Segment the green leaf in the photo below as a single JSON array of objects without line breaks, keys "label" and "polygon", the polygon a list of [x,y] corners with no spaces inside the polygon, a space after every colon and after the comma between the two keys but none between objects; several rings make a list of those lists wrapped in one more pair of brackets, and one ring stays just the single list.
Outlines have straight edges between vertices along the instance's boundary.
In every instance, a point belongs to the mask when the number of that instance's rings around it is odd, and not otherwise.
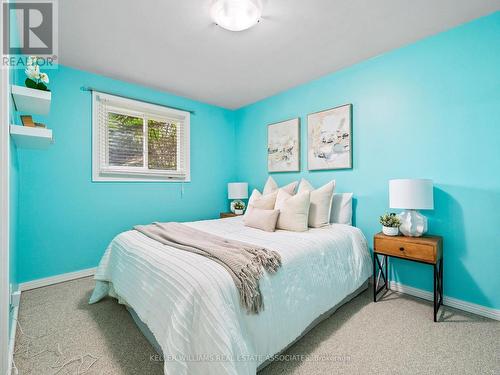
[{"label": "green leaf", "polygon": [[25,83],[26,87],[30,88],[37,89],[37,83],[33,80],[29,78],[26,78]]},{"label": "green leaf", "polygon": [[44,91],[48,91],[48,89],[46,85],[42,82],[39,82],[36,87],[38,89]]}]

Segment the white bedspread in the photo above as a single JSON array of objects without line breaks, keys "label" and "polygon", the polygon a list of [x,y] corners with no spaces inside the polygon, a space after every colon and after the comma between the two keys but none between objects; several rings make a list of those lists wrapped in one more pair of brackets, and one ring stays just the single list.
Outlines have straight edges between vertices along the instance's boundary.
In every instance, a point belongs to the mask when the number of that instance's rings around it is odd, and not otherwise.
[{"label": "white bedspread", "polygon": [[351,226],[336,224],[326,228],[314,229],[301,233],[285,231],[270,233],[243,226],[241,217],[185,223],[191,227],[228,238],[264,246],[279,252],[282,258],[282,266],[275,275],[266,274],[259,283],[264,300],[264,311],[257,315],[249,315],[240,305],[238,293],[231,277],[222,266],[204,257],[172,248],[155,241],[136,231],[128,231],[120,234],[111,242],[100,263],[95,278],[98,282],[90,302],[96,302],[108,294],[131,306],[154,335],[165,355],[165,374],[178,375],[215,374],[255,374],[258,365],[279,352],[298,337],[315,318],[326,312],[362,285],[371,274],[370,258],[365,237],[359,229]]}]

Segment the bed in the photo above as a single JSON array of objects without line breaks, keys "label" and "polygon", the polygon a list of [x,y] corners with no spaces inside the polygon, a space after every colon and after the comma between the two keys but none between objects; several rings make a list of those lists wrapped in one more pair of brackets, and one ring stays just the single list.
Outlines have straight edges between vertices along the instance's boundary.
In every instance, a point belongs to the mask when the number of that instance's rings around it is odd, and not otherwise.
[{"label": "bed", "polygon": [[282,266],[276,274],[265,274],[259,281],[265,309],[258,314],[249,314],[240,304],[238,292],[228,272],[220,265],[204,257],[164,245],[134,230],[121,233],[110,243],[95,274],[96,286],[90,302],[94,303],[109,295],[126,305],[141,329],[159,351],[163,353],[165,374],[215,374],[253,374],[300,337],[315,324],[365,288],[371,273],[371,262],[365,237],[359,229],[348,225],[336,224],[303,232],[278,231],[270,233],[244,226],[241,217],[184,223],[193,228],[224,237],[266,247],[278,251],[282,260]]}]

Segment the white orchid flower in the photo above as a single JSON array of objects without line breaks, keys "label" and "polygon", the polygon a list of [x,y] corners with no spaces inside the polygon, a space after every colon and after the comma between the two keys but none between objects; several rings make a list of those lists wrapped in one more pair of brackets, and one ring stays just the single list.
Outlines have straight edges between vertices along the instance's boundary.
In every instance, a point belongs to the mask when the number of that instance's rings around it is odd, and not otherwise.
[{"label": "white orchid flower", "polygon": [[47,74],[45,73],[41,73],[40,76],[40,80],[44,83],[48,84],[49,82],[49,78]]},{"label": "white orchid flower", "polygon": [[27,60],[27,65],[29,66],[33,65],[37,65],[38,63],[38,57],[36,56],[29,56]]},{"label": "white orchid flower", "polygon": [[26,68],[25,72],[27,76],[31,79],[36,80],[40,79],[40,70],[38,65],[33,65],[35,66],[30,66]]}]

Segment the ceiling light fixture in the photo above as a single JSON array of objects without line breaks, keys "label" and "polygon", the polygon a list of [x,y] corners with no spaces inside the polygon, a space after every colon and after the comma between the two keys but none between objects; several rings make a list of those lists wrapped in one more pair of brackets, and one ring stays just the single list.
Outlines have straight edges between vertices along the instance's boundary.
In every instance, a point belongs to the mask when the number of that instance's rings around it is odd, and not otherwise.
[{"label": "ceiling light fixture", "polygon": [[211,16],[216,24],[225,29],[232,31],[243,31],[253,26],[258,23],[262,15],[262,0],[215,0],[211,7]]}]

